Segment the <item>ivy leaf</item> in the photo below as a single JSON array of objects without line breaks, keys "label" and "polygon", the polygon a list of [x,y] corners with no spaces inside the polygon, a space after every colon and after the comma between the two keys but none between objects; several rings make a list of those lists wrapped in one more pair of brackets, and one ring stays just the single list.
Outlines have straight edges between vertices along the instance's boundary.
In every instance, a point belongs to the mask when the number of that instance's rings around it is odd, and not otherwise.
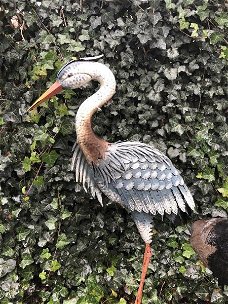
[{"label": "ivy leaf", "polygon": [[65,300],[64,299],[63,304],[76,304],[78,302],[78,298],[71,298],[73,299]]},{"label": "ivy leaf", "polygon": [[0,273],[1,281],[5,275],[11,272],[15,269],[16,265],[16,261],[13,259],[9,259],[5,260],[2,258],[0,258]]},{"label": "ivy leaf", "polygon": [[56,260],[54,260],[51,262],[51,266],[50,270],[54,272],[60,269],[61,268],[61,264]]},{"label": "ivy leaf", "polygon": [[226,46],[221,46],[221,52],[219,57],[221,58],[228,59],[228,47]]},{"label": "ivy leaf", "polygon": [[72,39],[70,37],[68,33],[64,34],[60,34],[56,35],[58,36],[58,41],[60,45],[65,44],[71,44]]},{"label": "ivy leaf", "polygon": [[79,38],[78,36],[79,40],[83,42],[84,41],[90,40],[90,37],[87,30],[82,30],[82,34],[80,36],[79,34]]},{"label": "ivy leaf", "polygon": [[212,168],[207,168],[206,167],[205,172],[200,172],[195,176],[200,179],[204,179],[208,181],[209,182],[211,182],[215,180],[214,171],[214,169]]},{"label": "ivy leaf", "polygon": [[113,264],[112,266],[106,269],[106,271],[109,275],[109,276],[113,277],[116,271],[116,268]]},{"label": "ivy leaf", "polygon": [[214,32],[210,35],[209,39],[210,37],[210,42],[211,44],[215,44],[222,41],[224,39],[224,35],[220,33],[216,32]]},{"label": "ivy leaf", "polygon": [[182,30],[185,29],[188,29],[190,24],[190,23],[183,18],[182,18],[180,19],[179,20],[180,29]]},{"label": "ivy leaf", "polygon": [[19,264],[22,269],[23,269],[27,266],[32,264],[34,261],[31,256],[30,254],[24,254],[23,258],[20,263],[21,264]]},{"label": "ivy leaf", "polygon": [[57,111],[60,117],[62,117],[68,115],[68,109],[66,105],[67,104],[59,104],[57,107]]},{"label": "ivy leaf", "polygon": [[226,12],[221,13],[221,11],[218,16],[215,17],[215,21],[217,22],[219,26],[223,28],[224,27],[228,27],[228,13]]},{"label": "ivy leaf", "polygon": [[61,249],[63,248],[70,243],[69,239],[68,241],[67,238],[66,234],[62,233],[58,238],[58,240],[56,244],[56,248]]},{"label": "ivy leaf", "polygon": [[39,155],[38,156],[37,152],[33,151],[31,154],[30,159],[32,163],[40,163],[41,161]]},{"label": "ivy leaf", "polygon": [[0,224],[0,234],[2,234],[6,231],[6,227],[2,224]]},{"label": "ivy leaf", "polygon": [[178,256],[174,258],[175,262],[180,263],[178,264],[182,264],[184,262],[184,258],[182,256]]},{"label": "ivy leaf", "polygon": [[32,171],[31,170],[31,163],[32,163],[29,157],[25,157],[22,163],[23,170],[26,172]]},{"label": "ivy leaf", "polygon": [[61,219],[63,219],[63,220],[71,216],[72,212],[68,212],[70,211],[64,209],[61,215]]},{"label": "ivy leaf", "polygon": [[190,26],[190,28],[194,29],[193,30],[191,36],[191,37],[195,38],[199,36],[198,32],[199,28],[199,25],[196,23],[191,23]]},{"label": "ivy leaf", "polygon": [[51,217],[51,218],[46,221],[45,222],[46,227],[47,226],[49,230],[55,230],[56,226],[56,223],[57,219],[53,217]]},{"label": "ivy leaf", "polygon": [[23,230],[21,229],[17,236],[18,240],[21,241],[25,240],[28,235],[29,235],[31,231],[28,229],[24,230],[23,228]]},{"label": "ivy leaf", "polygon": [[228,211],[228,200],[219,199],[215,202],[215,206],[222,208],[223,208],[223,209]]},{"label": "ivy leaf", "polygon": [[195,252],[192,247],[189,243],[184,243],[182,246],[183,251],[182,255],[187,258],[191,258],[190,257],[195,255]]},{"label": "ivy leaf", "polygon": [[39,273],[39,277],[42,281],[46,280],[46,272],[45,271],[41,271],[43,272]]},{"label": "ivy leaf", "polygon": [[50,253],[48,248],[46,248],[42,250],[42,252],[40,256],[43,260],[46,259],[46,260],[50,258],[51,257],[51,253]]},{"label": "ivy leaf", "polygon": [[44,183],[44,177],[42,176],[36,176],[36,177],[33,182],[33,185],[37,187],[41,187]]},{"label": "ivy leaf", "polygon": [[127,304],[126,300],[123,298],[120,299],[118,304]]},{"label": "ivy leaf", "polygon": [[55,210],[57,210],[59,205],[58,203],[58,199],[57,198],[53,198],[53,199],[50,205],[51,205],[51,207]]},{"label": "ivy leaf", "polygon": [[227,182],[222,186],[224,187],[218,188],[218,190],[222,195],[222,196],[227,198],[228,196],[228,182]]},{"label": "ivy leaf", "polygon": [[168,241],[167,245],[170,247],[175,249],[178,248],[178,244],[176,240],[172,240]]},{"label": "ivy leaf", "polygon": [[43,162],[44,162],[51,167],[54,165],[59,156],[57,152],[54,150],[50,151],[52,152],[45,152],[42,156],[42,158],[41,158]]},{"label": "ivy leaf", "polygon": [[3,117],[0,117],[0,126],[4,125],[4,121]]},{"label": "ivy leaf", "polygon": [[113,297],[117,298],[118,295],[117,292],[112,289],[111,288],[111,293]]},{"label": "ivy leaf", "polygon": [[183,274],[186,273],[187,270],[186,269],[183,265],[179,267],[179,272]]},{"label": "ivy leaf", "polygon": [[8,247],[7,247],[5,248],[4,248],[2,253],[4,256],[13,257],[15,253],[15,252],[12,248]]},{"label": "ivy leaf", "polygon": [[177,78],[177,74],[178,72],[177,68],[173,68],[169,69],[165,69],[164,71],[164,75],[165,75],[167,79],[171,80],[175,80]]}]

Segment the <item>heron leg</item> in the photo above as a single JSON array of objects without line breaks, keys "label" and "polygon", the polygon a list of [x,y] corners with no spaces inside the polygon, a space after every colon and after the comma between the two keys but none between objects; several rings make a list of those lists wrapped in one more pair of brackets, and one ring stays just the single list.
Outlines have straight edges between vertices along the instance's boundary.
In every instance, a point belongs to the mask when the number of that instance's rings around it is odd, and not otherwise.
[{"label": "heron leg", "polygon": [[142,299],[143,289],[144,284],[147,271],[150,260],[152,255],[152,251],[149,243],[146,243],[144,255],[142,267],[141,277],[140,284],[138,289],[136,298],[135,303],[136,304],[141,304]]}]

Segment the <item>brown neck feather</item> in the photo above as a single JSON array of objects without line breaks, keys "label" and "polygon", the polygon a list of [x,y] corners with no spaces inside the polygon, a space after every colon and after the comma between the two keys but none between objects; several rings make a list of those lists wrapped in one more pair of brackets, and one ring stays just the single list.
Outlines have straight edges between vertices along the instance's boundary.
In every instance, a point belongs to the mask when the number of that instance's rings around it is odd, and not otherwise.
[{"label": "brown neck feather", "polygon": [[93,132],[90,121],[85,121],[83,127],[82,125],[84,135],[83,136],[78,138],[78,143],[80,146],[86,158],[89,163],[99,163],[99,161],[105,157],[105,153],[109,144],[108,142],[100,138]]},{"label": "brown neck feather", "polygon": [[98,91],[94,94],[85,100],[79,108],[76,117],[76,126],[77,140],[86,158],[89,163],[98,163],[101,159],[105,157],[105,153],[109,144],[109,143],[95,135],[95,133],[93,132],[91,124],[92,118],[96,111],[102,107],[106,103],[111,99],[115,92],[116,82],[113,74],[109,68],[102,64],[97,62],[92,64],[88,62],[89,63],[85,63],[85,68],[90,71],[90,75],[92,79],[97,81],[100,83],[100,87]]}]

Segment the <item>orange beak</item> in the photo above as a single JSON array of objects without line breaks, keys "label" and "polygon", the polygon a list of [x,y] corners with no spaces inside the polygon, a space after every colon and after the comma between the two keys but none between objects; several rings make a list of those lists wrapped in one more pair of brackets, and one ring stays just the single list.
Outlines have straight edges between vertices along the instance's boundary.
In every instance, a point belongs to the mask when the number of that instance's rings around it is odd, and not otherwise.
[{"label": "orange beak", "polygon": [[62,87],[59,81],[58,80],[53,84],[52,84],[50,88],[44,93],[28,108],[28,112],[32,110],[41,104],[45,101],[49,99],[53,96],[54,96],[60,92],[61,92],[63,88]]}]

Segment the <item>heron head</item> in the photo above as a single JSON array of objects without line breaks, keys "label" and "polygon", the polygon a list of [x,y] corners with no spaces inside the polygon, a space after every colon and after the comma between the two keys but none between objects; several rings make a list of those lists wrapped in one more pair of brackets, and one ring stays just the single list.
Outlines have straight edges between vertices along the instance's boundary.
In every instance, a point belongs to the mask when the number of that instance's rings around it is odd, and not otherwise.
[{"label": "heron head", "polygon": [[70,61],[70,62],[64,65],[60,70],[57,75],[57,79],[60,83],[63,88],[67,88],[74,89],[82,87],[92,80],[92,78],[90,74],[85,72],[85,62],[81,61]]},{"label": "heron head", "polygon": [[60,92],[65,88],[76,89],[84,86],[92,80],[92,76],[84,71],[85,70],[84,66],[85,62],[81,61],[71,61],[63,66],[60,70],[57,75],[57,79],[55,83],[51,85],[51,87],[45,92],[29,107],[28,111],[32,110],[47,100],[54,96]]}]

